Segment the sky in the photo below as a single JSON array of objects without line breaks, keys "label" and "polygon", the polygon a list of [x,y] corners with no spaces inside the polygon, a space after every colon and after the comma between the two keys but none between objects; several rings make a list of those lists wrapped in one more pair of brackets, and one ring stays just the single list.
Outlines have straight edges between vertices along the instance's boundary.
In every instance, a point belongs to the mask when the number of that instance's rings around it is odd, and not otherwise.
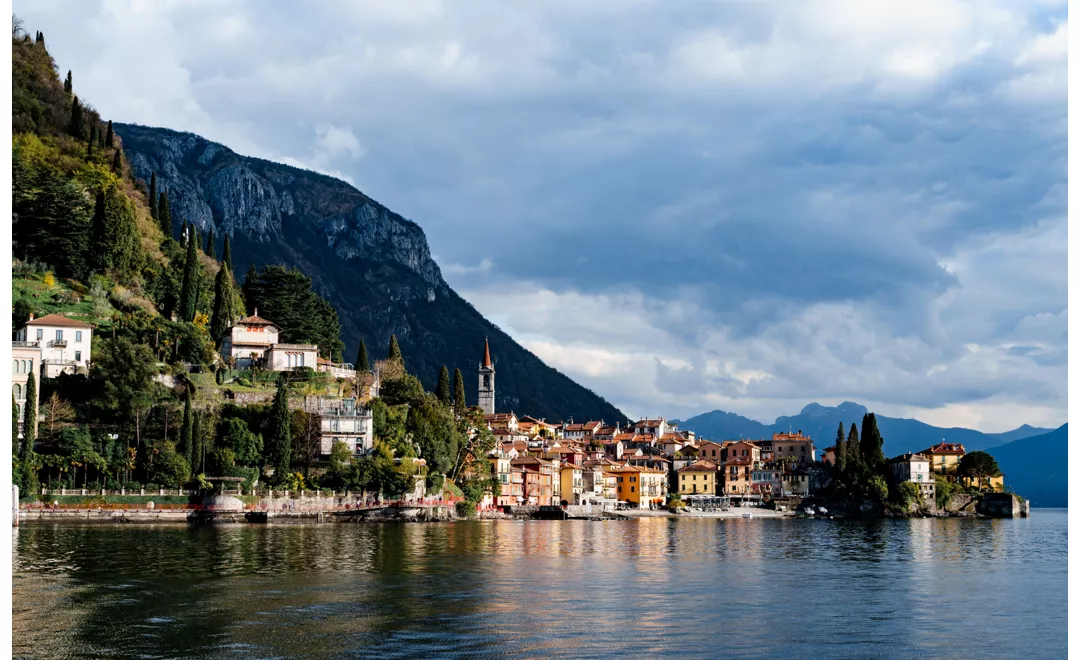
[{"label": "sky", "polygon": [[14,9],[31,32],[41,30],[62,74],[72,69],[75,91],[108,118],[194,132],[237,151],[338,176],[422,227],[447,281],[491,320],[551,365],[599,393],[630,415],[681,418],[718,408],[769,423],[814,401],[827,405],[853,399],[881,414],[995,432],[1027,423],[1055,428],[1067,416],[1067,6],[1060,0],[951,1],[673,2],[660,0],[335,2],[128,0],[15,0]]}]

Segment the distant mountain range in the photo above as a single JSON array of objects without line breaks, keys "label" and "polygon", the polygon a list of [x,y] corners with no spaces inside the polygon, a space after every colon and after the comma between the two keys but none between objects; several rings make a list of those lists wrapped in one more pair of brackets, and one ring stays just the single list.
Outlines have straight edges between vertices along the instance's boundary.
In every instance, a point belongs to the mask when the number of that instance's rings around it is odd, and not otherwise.
[{"label": "distant mountain range", "polygon": [[[963,444],[968,452],[983,450],[995,456],[1005,477],[1006,485],[1038,507],[1066,507],[1068,498],[1067,447],[1067,424],[1057,429],[1038,428],[1026,424],[1005,433],[986,433],[964,428],[941,428],[912,419],[893,418],[877,415],[878,427],[884,439],[883,451],[889,458],[909,451],[917,452],[943,441]],[[701,437],[718,441],[741,438],[766,439],[776,432],[801,431],[815,439],[816,450],[834,445],[838,425],[842,422],[847,430],[854,423],[859,426],[868,409],[860,404],[846,401],[830,408],[816,403],[807,404],[798,415],[778,417],[774,424],[768,425],[725,411],[713,411],[678,422],[681,429],[692,430]]]},{"label": "distant mountain range", "polygon": [[[846,430],[854,423],[861,426],[862,417],[869,411],[866,407],[846,400],[837,406],[829,407],[816,403],[807,404],[798,415],[778,417],[774,424],[768,425],[729,412],[715,411],[696,416],[679,423],[680,428],[694,431],[700,436],[715,440],[767,438],[776,432],[801,431],[815,439],[816,448],[823,449],[834,444],[838,425],[842,422]],[[888,456],[925,449],[944,440],[964,444],[968,451],[983,450],[1016,440],[1049,433],[1051,429],[1033,427],[1026,424],[1010,432],[990,434],[964,428],[941,428],[912,419],[893,418],[877,415],[878,427],[884,438],[883,452]]]}]

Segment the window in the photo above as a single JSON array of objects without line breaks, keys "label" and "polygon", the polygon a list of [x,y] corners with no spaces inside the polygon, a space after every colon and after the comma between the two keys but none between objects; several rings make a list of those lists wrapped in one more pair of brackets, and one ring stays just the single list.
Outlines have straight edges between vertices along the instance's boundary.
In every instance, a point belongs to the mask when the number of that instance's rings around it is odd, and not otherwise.
[{"label": "window", "polygon": [[75,351],[75,361],[80,363],[81,359],[81,351]]},{"label": "window", "polygon": [[82,331],[76,331],[75,334],[75,341],[77,342],[81,342],[82,340]]},{"label": "window", "polygon": [[33,365],[33,361],[32,359],[28,361],[26,365],[27,369],[27,373],[30,373],[34,371]]},{"label": "window", "polygon": [[62,341],[63,339],[63,331],[58,329],[55,336],[56,341]]},{"label": "window", "polygon": [[635,487],[633,486],[630,487],[630,492],[635,492]]},{"label": "window", "polygon": [[36,332],[36,339],[38,340],[42,340],[43,338],[43,329],[37,329]]},{"label": "window", "polygon": [[20,384],[15,384],[13,388],[15,398],[18,399],[24,398],[22,396],[22,392]]}]

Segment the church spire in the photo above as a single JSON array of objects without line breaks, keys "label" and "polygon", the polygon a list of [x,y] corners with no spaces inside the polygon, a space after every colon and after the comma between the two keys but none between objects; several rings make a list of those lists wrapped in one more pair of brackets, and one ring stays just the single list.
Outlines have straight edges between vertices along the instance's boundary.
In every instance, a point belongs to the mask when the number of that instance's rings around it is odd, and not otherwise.
[{"label": "church spire", "polygon": [[484,359],[482,365],[485,368],[492,368],[492,365],[488,340],[485,336],[485,344]]}]

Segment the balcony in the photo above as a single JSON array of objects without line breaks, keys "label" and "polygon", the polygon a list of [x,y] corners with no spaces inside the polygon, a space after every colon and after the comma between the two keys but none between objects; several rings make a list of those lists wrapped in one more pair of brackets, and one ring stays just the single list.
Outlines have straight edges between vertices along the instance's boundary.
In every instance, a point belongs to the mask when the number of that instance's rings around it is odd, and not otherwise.
[{"label": "balcony", "polygon": [[66,348],[68,344],[67,340],[59,339],[55,340],[49,341],[49,346],[57,348]]},{"label": "balcony", "polygon": [[12,348],[39,348],[40,345],[38,341],[12,341]]}]

